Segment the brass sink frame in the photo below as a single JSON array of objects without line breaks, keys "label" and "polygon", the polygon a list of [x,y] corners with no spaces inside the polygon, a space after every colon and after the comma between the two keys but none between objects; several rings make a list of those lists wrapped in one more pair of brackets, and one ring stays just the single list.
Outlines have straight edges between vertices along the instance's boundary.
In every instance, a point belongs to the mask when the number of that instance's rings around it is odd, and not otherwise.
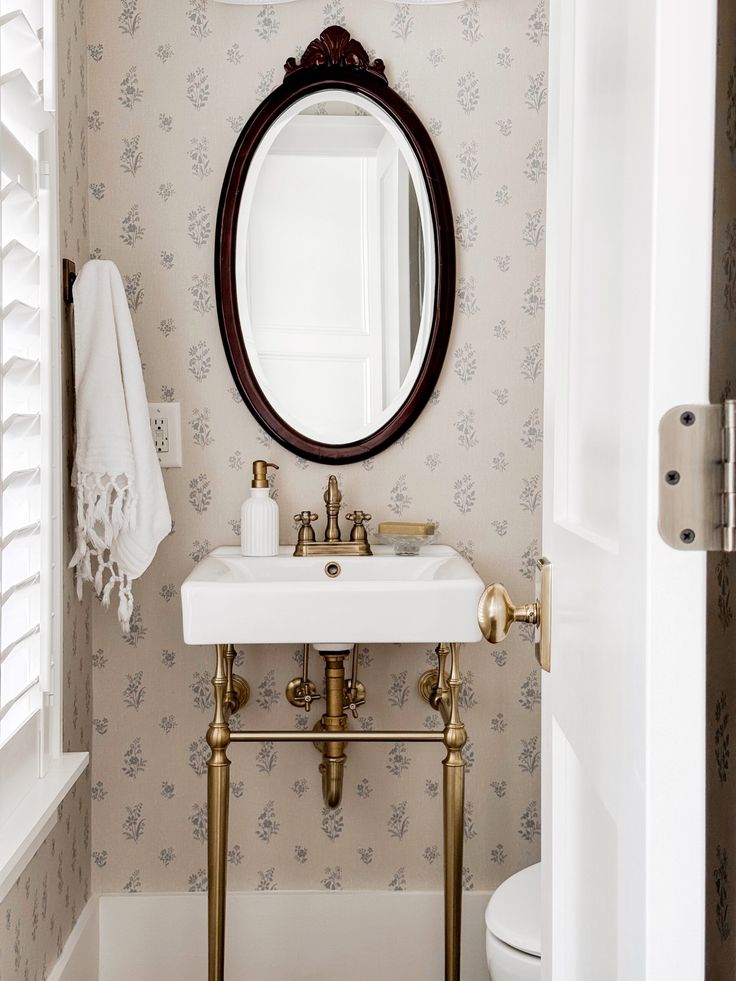
[{"label": "brass sink frame", "polygon": [[[445,981],[460,981],[460,960],[465,763],[461,752],[468,736],[459,711],[461,681],[460,664],[460,643],[439,643],[436,648],[438,665],[430,684],[424,683],[422,695],[445,722],[443,731],[340,731],[339,742],[442,742],[446,750],[443,766],[444,897],[445,913]],[[208,765],[208,981],[224,981],[226,881],[228,836],[230,762],[227,752],[230,742],[314,742],[314,732],[298,730],[270,731],[230,730],[229,718],[246,704],[249,694],[248,683],[234,672],[235,648],[232,644],[216,645],[216,669],[212,681],[215,705],[213,718],[206,735],[212,753]]]}]

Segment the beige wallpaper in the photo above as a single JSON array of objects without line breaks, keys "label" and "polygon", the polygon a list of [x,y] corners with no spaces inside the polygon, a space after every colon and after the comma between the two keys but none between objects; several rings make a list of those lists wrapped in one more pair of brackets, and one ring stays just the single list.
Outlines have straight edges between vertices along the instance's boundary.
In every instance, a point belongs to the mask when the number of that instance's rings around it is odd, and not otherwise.
[{"label": "beige wallpaper", "polygon": [[[48,975],[90,893],[90,786],[88,773],[81,778],[60,805],[57,824],[0,908],[0,981],[39,981]],[[86,30],[84,1],[60,0],[58,46],[59,80],[58,112],[60,183],[61,253],[79,264],[89,253],[87,211]],[[91,608],[88,602],[78,604],[72,576],[67,572],[64,579],[63,639],[64,651],[63,690],[64,710],[63,747],[66,752],[90,749],[92,705],[91,666]],[[64,458],[69,461],[71,450],[71,368],[68,324],[61,325],[64,354],[63,377],[65,404],[64,427]],[[72,496],[68,492],[65,499],[66,561],[72,556]]]},{"label": "beige wallpaper", "polygon": [[[736,926],[733,903],[734,861],[736,857],[736,781],[730,761],[733,713],[736,709],[736,632],[734,590],[736,583],[736,564],[732,555],[713,553],[708,559],[708,684],[707,799],[708,815],[706,909],[708,981],[732,981],[736,959]],[[716,153],[713,252],[713,285],[711,351],[711,400],[716,403],[725,397],[736,398],[736,9],[724,0],[719,4],[719,48],[717,86]]]},{"label": "beige wallpaper", "polygon": [[[236,135],[259,101],[282,79],[282,64],[331,23],[342,24],[387,65],[388,76],[431,130],[449,179],[458,251],[457,310],[447,361],[433,399],[409,434],[380,457],[338,470],[347,506],[362,506],[380,518],[435,519],[442,539],[466,554],[486,581],[502,578],[515,596],[530,596],[540,531],[547,19],[538,0],[478,0],[423,8],[374,0],[306,0],[281,6],[236,7],[195,0],[175,4],[93,0],[89,12],[89,194],[91,252],[120,264],[144,361],[148,397],[182,403],[184,468],[165,472],[175,528],[135,591],[136,605],[131,636],[121,638],[114,615],[94,608],[93,879],[97,891],[203,890],[206,885],[206,728],[211,711],[212,651],[183,645],[180,620],[179,583],[210,547],[237,541],[240,504],[249,491],[249,461],[262,456],[281,465],[275,481],[283,542],[294,541],[291,514],[307,506],[318,510],[329,469],[300,460],[267,438],[239,400],[220,343],[213,284],[213,233],[221,181]],[[322,811],[317,755],[310,746],[234,747],[229,881],[234,889],[440,888],[441,884],[441,752],[434,746],[351,747],[343,806],[333,812]],[[467,888],[487,888],[539,857],[539,682],[529,638],[517,633],[502,649],[481,645],[466,649],[463,709],[469,727],[465,879]],[[362,678],[369,693],[358,725],[414,728],[439,724],[416,693],[416,680],[430,662],[428,649],[386,646],[361,649]],[[244,648],[239,661],[254,694],[240,721],[249,726],[311,726],[313,719],[290,708],[283,690],[297,670],[296,651],[288,648]]]}]

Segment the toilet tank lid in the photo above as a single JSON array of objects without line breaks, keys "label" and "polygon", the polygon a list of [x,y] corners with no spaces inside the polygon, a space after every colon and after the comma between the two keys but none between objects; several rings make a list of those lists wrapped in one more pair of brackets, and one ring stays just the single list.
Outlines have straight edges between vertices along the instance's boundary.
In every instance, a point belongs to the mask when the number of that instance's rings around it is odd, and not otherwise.
[{"label": "toilet tank lid", "polygon": [[491,897],[485,916],[487,929],[498,939],[516,949],[535,956],[541,956],[541,865],[538,863],[515,874],[501,884]]}]

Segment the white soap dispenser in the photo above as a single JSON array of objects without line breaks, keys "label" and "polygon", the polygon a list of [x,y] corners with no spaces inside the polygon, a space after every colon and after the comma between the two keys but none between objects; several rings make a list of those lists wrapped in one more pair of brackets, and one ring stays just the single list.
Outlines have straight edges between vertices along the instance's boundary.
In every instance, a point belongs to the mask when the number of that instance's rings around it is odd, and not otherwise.
[{"label": "white soap dispenser", "polygon": [[277,503],[271,498],[267,476],[267,467],[278,469],[276,464],[257,459],[253,464],[253,474],[251,496],[244,501],[241,510],[241,553],[247,556],[273,556],[278,554],[279,546],[279,511]]}]

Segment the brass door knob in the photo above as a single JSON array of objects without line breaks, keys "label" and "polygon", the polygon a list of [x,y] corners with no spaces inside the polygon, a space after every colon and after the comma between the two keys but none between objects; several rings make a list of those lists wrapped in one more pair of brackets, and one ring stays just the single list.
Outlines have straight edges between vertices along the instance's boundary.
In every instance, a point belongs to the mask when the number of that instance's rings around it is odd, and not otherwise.
[{"label": "brass door knob", "polygon": [[478,623],[484,637],[489,643],[497,644],[503,641],[514,623],[527,623],[535,625],[535,651],[538,662],[543,669],[549,671],[551,662],[550,624],[551,586],[551,563],[545,558],[537,559],[536,596],[534,602],[518,606],[513,603],[503,583],[495,583],[487,587],[481,596],[478,607]]},{"label": "brass door knob", "polygon": [[495,644],[500,643],[507,635],[513,623],[520,622],[536,624],[539,619],[539,611],[537,603],[526,604],[518,607],[513,604],[508,592],[502,583],[494,583],[485,590],[479,603],[478,612],[478,620],[481,631],[488,642]]}]

